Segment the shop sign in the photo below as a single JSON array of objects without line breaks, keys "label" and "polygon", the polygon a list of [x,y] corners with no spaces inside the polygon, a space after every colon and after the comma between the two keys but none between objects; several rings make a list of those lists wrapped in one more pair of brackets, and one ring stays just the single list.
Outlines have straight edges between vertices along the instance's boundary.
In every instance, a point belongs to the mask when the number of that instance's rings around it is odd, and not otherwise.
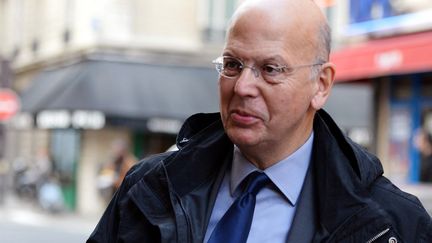
[{"label": "shop sign", "polygon": [[7,121],[10,119],[19,111],[20,107],[20,102],[18,97],[14,91],[10,89],[0,89],[0,121]]},{"label": "shop sign", "polygon": [[403,63],[404,59],[403,57],[403,53],[399,50],[392,50],[388,51],[375,54],[374,59],[375,66],[379,69],[384,70],[388,70],[400,67]]},{"label": "shop sign", "polygon": [[178,120],[173,119],[159,118],[152,118],[148,120],[146,125],[149,130],[150,131],[155,133],[159,132],[162,133],[177,134],[180,129],[182,125],[182,122]]},{"label": "shop sign", "polygon": [[383,35],[392,35],[400,33],[406,33],[422,31],[430,29],[432,26],[432,21],[430,17],[432,10],[432,1],[428,0],[382,0],[378,1],[374,0],[350,0],[349,6],[350,23],[348,27],[345,31],[345,34],[349,36],[370,34]]},{"label": "shop sign", "polygon": [[93,111],[77,110],[72,112],[65,110],[47,110],[39,113],[36,117],[36,124],[38,128],[45,129],[64,129],[68,128],[83,129],[102,129],[105,124],[105,117],[103,113],[99,111]]}]

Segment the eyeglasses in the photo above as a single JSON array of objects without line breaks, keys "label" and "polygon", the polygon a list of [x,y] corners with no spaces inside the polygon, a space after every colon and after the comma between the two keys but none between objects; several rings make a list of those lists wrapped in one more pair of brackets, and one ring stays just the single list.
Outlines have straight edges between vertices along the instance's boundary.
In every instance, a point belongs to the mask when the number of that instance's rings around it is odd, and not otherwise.
[{"label": "eyeglasses", "polygon": [[216,69],[221,76],[231,79],[235,79],[239,77],[244,69],[245,68],[250,68],[253,72],[256,77],[262,76],[264,80],[270,83],[280,83],[284,80],[289,76],[293,74],[296,69],[315,66],[325,64],[323,63],[317,63],[309,64],[294,66],[288,66],[271,63],[264,63],[257,66],[259,67],[245,65],[242,60],[234,57],[228,56],[222,56],[215,59],[212,63],[215,64]]}]

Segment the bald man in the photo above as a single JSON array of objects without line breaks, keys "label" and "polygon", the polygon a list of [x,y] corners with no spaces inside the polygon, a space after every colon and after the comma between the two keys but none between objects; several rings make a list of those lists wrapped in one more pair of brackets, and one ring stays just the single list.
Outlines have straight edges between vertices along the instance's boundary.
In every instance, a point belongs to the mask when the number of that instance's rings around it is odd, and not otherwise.
[{"label": "bald man", "polygon": [[178,135],[178,151],[161,154],[145,159],[130,171],[87,242],[207,242],[211,243],[276,242],[432,242],[432,220],[416,197],[401,191],[382,175],[383,171],[379,160],[345,137],[329,115],[322,109],[331,91],[335,74],[335,66],[328,61],[330,49],[330,30],[318,7],[310,0],[252,0],[244,2],[236,11],[228,28],[226,42],[221,56],[213,61],[219,74],[220,114],[196,114],[188,119]]}]

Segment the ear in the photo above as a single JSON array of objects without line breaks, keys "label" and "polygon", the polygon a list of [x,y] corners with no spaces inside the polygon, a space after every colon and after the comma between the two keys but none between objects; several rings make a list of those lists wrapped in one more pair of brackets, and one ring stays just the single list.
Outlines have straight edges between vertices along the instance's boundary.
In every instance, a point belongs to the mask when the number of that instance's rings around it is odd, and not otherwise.
[{"label": "ear", "polygon": [[318,110],[322,108],[326,102],[329,96],[334,82],[335,76],[335,65],[332,63],[328,62],[328,63],[323,64],[320,72],[319,75],[318,84],[317,82],[318,88],[312,100],[311,101],[311,106],[316,110]]}]

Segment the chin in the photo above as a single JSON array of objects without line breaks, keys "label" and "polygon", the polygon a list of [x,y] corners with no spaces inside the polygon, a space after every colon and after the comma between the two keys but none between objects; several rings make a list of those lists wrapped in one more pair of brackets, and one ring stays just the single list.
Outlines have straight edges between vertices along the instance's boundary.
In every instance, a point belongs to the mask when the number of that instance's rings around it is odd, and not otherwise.
[{"label": "chin", "polygon": [[240,147],[247,147],[256,145],[259,142],[257,134],[251,131],[246,129],[236,128],[230,128],[232,129],[227,129],[227,134],[228,136],[234,144]]}]

